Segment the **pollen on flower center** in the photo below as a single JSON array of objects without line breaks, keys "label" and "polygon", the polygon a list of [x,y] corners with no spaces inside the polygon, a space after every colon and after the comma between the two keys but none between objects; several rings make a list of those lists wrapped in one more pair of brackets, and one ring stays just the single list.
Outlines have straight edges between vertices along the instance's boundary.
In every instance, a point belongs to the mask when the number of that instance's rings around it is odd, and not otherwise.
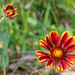
[{"label": "pollen on flower center", "polygon": [[50,52],[53,59],[58,60],[62,60],[64,57],[65,53],[63,49],[61,48],[55,48],[54,50],[53,48],[51,52]]},{"label": "pollen on flower center", "polygon": [[55,49],[53,52],[53,55],[56,57],[61,57],[63,54],[62,50]]},{"label": "pollen on flower center", "polygon": [[13,14],[13,10],[9,9],[8,8],[8,12],[12,14]]}]

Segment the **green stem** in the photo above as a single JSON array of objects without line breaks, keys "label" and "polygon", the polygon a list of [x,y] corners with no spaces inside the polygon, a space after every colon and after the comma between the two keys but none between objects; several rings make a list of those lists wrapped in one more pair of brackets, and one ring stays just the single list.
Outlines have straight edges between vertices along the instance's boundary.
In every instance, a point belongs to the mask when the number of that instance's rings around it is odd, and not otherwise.
[{"label": "green stem", "polygon": [[53,68],[54,72],[56,69],[56,63],[55,61]]},{"label": "green stem", "polygon": [[[8,30],[7,38],[4,40],[7,42],[4,43],[3,52],[5,49],[5,51],[2,56],[3,56],[3,57],[7,55],[7,51],[10,38],[11,34],[11,32],[12,28],[11,30],[12,26],[11,28],[12,24],[10,21],[8,28],[7,32]],[[8,34],[9,34],[9,35],[8,36]]]},{"label": "green stem", "polygon": [[5,46],[4,44],[4,49],[2,50],[5,50],[4,55],[2,55],[3,57],[3,62],[2,60],[3,64],[3,69],[4,75],[6,75],[6,71],[5,64],[5,60],[4,56],[5,58],[7,54],[7,50],[9,42],[9,41],[11,34],[11,29],[12,23],[11,22],[9,23],[8,32],[9,34],[6,41]]},{"label": "green stem", "polygon": [[6,75],[6,70],[5,65],[4,56],[3,59],[3,71],[4,75]]},{"label": "green stem", "polygon": [[3,16],[0,20],[0,24],[4,19],[4,18]]},{"label": "green stem", "polygon": [[[22,21],[22,28],[23,32],[22,43],[22,51],[25,51],[26,49],[26,42],[25,44],[26,40],[25,39],[26,33],[24,29],[25,29],[25,19],[24,14],[23,7],[21,7],[22,11],[21,9]],[[22,56],[22,58],[26,55],[23,53]]]},{"label": "green stem", "polygon": [[12,32],[12,22],[10,20],[9,25],[9,38],[11,36]]},{"label": "green stem", "polygon": [[12,23],[10,21],[8,29],[9,36],[8,34],[7,40],[4,46],[5,46],[4,51],[5,49],[5,52],[3,56],[3,62],[2,60],[3,64],[3,69],[4,75],[6,75],[6,71],[5,64],[5,58],[4,58],[7,54],[7,50],[10,37],[12,33],[11,32],[12,28],[11,30],[12,26]]},{"label": "green stem", "polygon": [[[23,38],[22,42],[23,40],[22,44],[23,42],[22,47],[22,51],[26,51],[26,41],[25,36],[26,38],[28,24],[27,21],[28,13],[26,12],[24,12],[23,7],[21,7],[21,11],[22,19],[22,28],[23,32],[23,36],[22,40]],[[22,56],[22,58],[26,55],[23,53]]]},{"label": "green stem", "polygon": [[[25,22],[23,28],[24,26],[23,31],[23,40],[22,51],[26,51],[26,39],[25,39],[27,32],[28,23],[27,22],[27,18],[28,14],[25,14],[25,18],[24,16],[25,20]],[[22,54],[22,57],[26,56],[24,55],[26,54]]]}]

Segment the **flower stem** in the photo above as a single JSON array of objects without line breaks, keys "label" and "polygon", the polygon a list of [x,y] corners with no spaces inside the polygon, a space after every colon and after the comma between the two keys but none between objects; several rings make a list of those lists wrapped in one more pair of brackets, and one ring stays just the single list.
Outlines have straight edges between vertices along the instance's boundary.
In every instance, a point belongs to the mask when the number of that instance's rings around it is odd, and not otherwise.
[{"label": "flower stem", "polygon": [[6,75],[6,70],[5,65],[4,56],[3,59],[3,71],[4,75]]},{"label": "flower stem", "polygon": [[59,75],[63,75],[61,73],[61,69],[59,72]]},{"label": "flower stem", "polygon": [[2,17],[0,21],[0,23],[3,21],[4,17]]}]

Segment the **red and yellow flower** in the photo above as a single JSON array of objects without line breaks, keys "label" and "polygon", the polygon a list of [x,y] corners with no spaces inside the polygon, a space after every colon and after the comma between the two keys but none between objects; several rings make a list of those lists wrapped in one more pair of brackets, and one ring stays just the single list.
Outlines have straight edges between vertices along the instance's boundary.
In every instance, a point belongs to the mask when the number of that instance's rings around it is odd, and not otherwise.
[{"label": "red and yellow flower", "polygon": [[65,31],[61,36],[60,41],[59,40],[59,34],[55,31],[52,30],[49,35],[46,36],[45,41],[41,40],[40,41],[40,46],[48,50],[49,52],[50,53],[46,53],[38,50],[37,52],[36,50],[36,54],[39,56],[38,59],[39,62],[42,63],[47,61],[46,66],[48,67],[52,67],[54,64],[55,62],[56,66],[56,72],[60,70],[61,69],[63,71],[67,69],[68,67],[68,65],[72,67],[74,66],[74,62],[72,61],[75,61],[75,54],[70,53],[74,51],[75,51],[75,42],[74,44],[75,40],[75,37],[71,37],[68,32],[69,31]]},{"label": "red and yellow flower", "polygon": [[17,8],[13,8],[15,7],[11,4],[7,4],[4,8],[3,10],[4,14],[6,14],[7,17],[11,19],[12,18],[13,18],[18,15],[17,10]]}]

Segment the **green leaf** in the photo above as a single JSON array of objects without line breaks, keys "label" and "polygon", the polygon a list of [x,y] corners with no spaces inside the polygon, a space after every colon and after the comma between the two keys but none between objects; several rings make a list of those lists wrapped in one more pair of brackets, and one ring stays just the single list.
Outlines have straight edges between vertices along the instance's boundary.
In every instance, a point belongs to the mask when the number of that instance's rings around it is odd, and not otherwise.
[{"label": "green leaf", "polygon": [[2,34],[3,39],[2,37],[3,43],[3,45],[2,56],[6,56],[7,52],[8,44],[8,32],[7,31],[3,31]]},{"label": "green leaf", "polygon": [[27,66],[23,65],[20,65],[20,67],[24,70],[30,71],[28,70],[30,70]]},{"label": "green leaf", "polygon": [[57,17],[54,11],[52,9],[51,11],[52,15],[54,19],[55,23],[57,26],[58,28],[59,25]]},{"label": "green leaf", "polygon": [[71,15],[71,25],[74,29],[75,27],[75,15]]},{"label": "green leaf", "polygon": [[50,4],[48,4],[46,10],[44,18],[44,24],[47,25],[49,17],[50,9]]}]

